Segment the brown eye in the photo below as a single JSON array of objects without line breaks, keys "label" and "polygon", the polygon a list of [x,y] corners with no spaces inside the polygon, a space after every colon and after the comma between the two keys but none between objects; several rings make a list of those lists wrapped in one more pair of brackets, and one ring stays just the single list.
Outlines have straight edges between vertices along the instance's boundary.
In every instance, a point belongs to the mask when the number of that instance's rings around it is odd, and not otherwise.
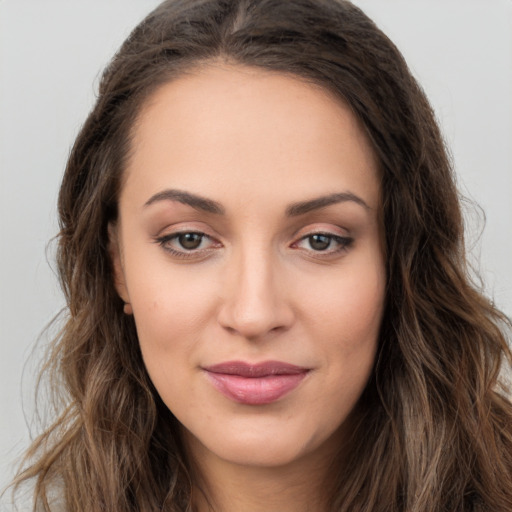
[{"label": "brown eye", "polygon": [[353,243],[353,239],[349,237],[345,237],[329,233],[311,233],[303,237],[298,241],[293,244],[293,247],[301,249],[313,254],[318,252],[318,258],[320,254],[325,257],[346,251],[351,245]]},{"label": "brown eye", "polygon": [[177,241],[182,248],[188,250],[194,250],[199,248],[203,239],[203,235],[198,233],[184,233],[177,236]]},{"label": "brown eye", "polygon": [[205,259],[214,249],[218,249],[222,247],[221,243],[203,232],[187,231],[182,231],[168,234],[155,238],[154,241],[173,257],[183,259],[188,258],[195,261]]},{"label": "brown eye", "polygon": [[316,251],[324,251],[330,247],[332,241],[332,237],[327,235],[319,234],[315,234],[308,237],[308,241],[311,248]]}]

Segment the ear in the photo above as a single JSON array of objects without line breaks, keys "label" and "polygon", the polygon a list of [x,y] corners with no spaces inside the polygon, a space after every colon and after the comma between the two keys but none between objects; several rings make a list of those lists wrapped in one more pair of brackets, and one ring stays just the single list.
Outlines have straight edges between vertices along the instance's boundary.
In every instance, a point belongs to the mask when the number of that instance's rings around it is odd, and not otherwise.
[{"label": "ear", "polygon": [[121,247],[119,237],[117,224],[111,222],[108,225],[108,235],[109,239],[108,246],[108,250],[112,266],[113,272],[114,285],[118,294],[125,304],[124,311],[127,315],[133,313],[130,302],[130,299],[126,285]]}]

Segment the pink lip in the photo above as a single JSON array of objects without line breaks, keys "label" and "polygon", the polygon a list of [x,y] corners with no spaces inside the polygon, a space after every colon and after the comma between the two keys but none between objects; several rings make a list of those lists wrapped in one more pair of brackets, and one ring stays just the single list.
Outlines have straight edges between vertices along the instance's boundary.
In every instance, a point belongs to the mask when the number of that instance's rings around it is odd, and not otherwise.
[{"label": "pink lip", "polygon": [[262,405],[271,403],[276,401],[296,388],[307,374],[310,369],[276,361],[268,361],[257,364],[251,364],[240,361],[231,361],[203,368],[213,385],[225,396],[239,403],[250,405]]}]

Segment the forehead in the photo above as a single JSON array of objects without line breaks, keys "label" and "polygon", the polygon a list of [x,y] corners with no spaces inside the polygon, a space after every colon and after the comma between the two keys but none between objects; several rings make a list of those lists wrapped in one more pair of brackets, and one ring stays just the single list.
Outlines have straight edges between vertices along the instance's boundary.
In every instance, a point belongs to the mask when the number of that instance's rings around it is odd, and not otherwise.
[{"label": "forehead", "polygon": [[292,76],[253,68],[218,64],[199,68],[161,86],[149,99],[143,107],[133,132],[131,157],[126,170],[125,184],[148,196],[163,187],[184,188],[208,196],[216,185],[223,182],[224,188],[220,192],[263,191],[266,185],[266,196],[278,192],[301,196],[327,193],[329,187],[365,189],[375,202],[379,193],[376,158],[361,124],[344,102],[319,86]]}]

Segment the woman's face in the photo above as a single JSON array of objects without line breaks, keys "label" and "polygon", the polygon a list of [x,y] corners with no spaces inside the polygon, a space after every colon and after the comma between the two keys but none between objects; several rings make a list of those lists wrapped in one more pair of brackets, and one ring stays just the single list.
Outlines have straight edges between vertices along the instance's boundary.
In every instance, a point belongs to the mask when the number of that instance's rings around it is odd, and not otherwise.
[{"label": "woman's face", "polygon": [[135,128],[132,152],[121,193],[119,222],[111,231],[117,289],[125,302],[131,303],[145,366],[161,398],[180,421],[189,450],[201,457],[254,466],[279,466],[307,457],[324,456],[347,435],[348,418],[367,382],[374,362],[384,302],[385,270],[379,227],[379,181],[376,161],[363,130],[347,106],[322,89],[289,76],[250,68],[210,65],[164,85],[149,99]]}]

